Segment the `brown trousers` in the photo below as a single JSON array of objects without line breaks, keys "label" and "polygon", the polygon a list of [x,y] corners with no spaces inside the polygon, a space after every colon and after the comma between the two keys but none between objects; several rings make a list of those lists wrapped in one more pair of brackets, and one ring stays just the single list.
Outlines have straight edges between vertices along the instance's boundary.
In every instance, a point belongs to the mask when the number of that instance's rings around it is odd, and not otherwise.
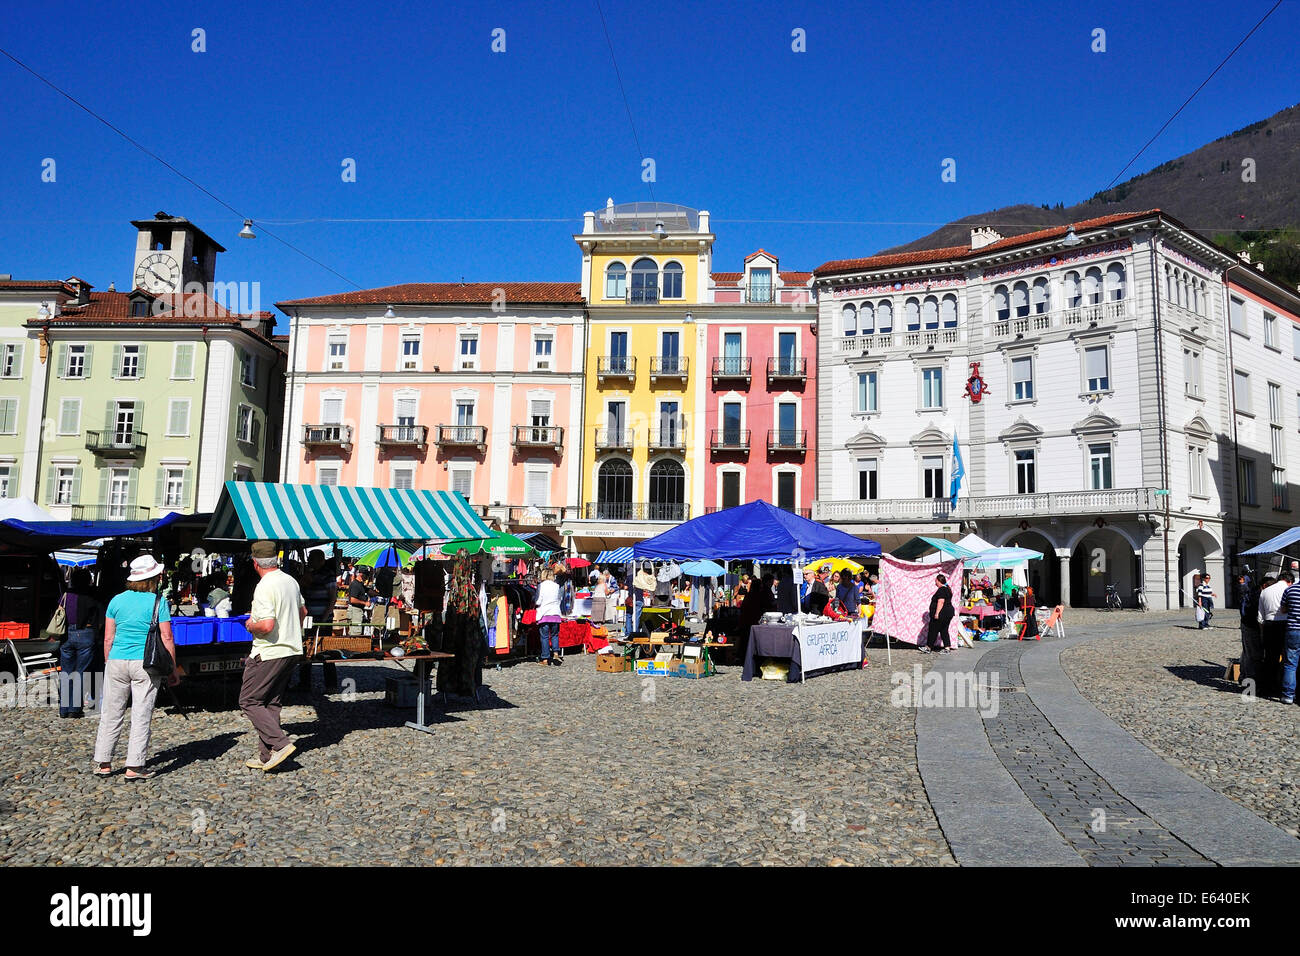
[{"label": "brown trousers", "polygon": [[259,737],[260,759],[264,762],[270,758],[271,752],[280,750],[290,742],[280,725],[281,700],[295,669],[304,659],[300,654],[266,661],[250,658],[246,661],[239,700],[240,707],[253,725]]}]

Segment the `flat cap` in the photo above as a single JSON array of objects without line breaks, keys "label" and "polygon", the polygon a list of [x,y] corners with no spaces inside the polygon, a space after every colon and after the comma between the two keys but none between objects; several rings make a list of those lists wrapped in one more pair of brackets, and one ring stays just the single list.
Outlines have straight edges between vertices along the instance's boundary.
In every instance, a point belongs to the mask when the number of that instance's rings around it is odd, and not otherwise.
[{"label": "flat cap", "polygon": [[251,546],[251,555],[255,558],[273,558],[277,556],[278,550],[275,542],[267,540],[260,540],[255,542]]}]

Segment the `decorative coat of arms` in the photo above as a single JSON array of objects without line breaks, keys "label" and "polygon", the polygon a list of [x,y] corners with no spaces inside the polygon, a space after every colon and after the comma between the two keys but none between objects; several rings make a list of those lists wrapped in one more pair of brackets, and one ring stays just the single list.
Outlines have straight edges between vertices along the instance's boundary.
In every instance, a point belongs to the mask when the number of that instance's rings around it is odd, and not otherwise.
[{"label": "decorative coat of arms", "polygon": [[980,362],[970,363],[972,373],[967,382],[965,392],[973,404],[979,404],[986,392],[986,384],[980,373]]}]

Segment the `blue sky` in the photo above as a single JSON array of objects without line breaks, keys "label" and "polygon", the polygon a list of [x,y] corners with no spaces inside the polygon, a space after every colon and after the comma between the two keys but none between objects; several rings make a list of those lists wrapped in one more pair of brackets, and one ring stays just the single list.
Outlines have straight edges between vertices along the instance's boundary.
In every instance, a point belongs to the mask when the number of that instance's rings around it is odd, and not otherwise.
[{"label": "blue sky", "polygon": [[[50,2],[6,13],[0,44],[239,210],[365,288],[405,281],[578,280],[580,260],[571,238],[585,209],[651,198],[594,0],[569,3],[320,3],[135,4]],[[1074,203],[1102,189],[1272,3],[914,3],[892,8],[864,3],[705,3],[602,0],[641,147],[656,163],[654,198],[711,210],[717,235],[714,268],[738,271],[744,256],[760,246],[779,255],[783,268],[800,269],[902,243],[962,215],[1020,202]],[[349,284],[271,239],[238,241],[239,219],[10,62],[0,57],[0,272],[28,279],[81,275],[99,288],[129,286],[134,237],[128,221],[162,210],[189,217],[226,246],[217,278],[262,283],[262,303],[348,290]],[[1294,70],[1300,3],[1285,3],[1128,173],[1127,177],[1300,101],[1300,76]],[[304,222],[300,220],[411,218],[486,219],[503,217],[561,221],[436,223]],[[191,29],[206,30],[207,53],[191,52]],[[491,31],[506,30],[506,53],[491,53]],[[57,162],[57,182],[40,181],[45,157]],[[941,163],[956,159],[957,182],[941,182]],[[357,182],[342,182],[341,162],[356,159]],[[1106,53],[1089,49],[1097,27],[1106,29]],[[806,30],[806,53],[790,49],[795,28]]]}]

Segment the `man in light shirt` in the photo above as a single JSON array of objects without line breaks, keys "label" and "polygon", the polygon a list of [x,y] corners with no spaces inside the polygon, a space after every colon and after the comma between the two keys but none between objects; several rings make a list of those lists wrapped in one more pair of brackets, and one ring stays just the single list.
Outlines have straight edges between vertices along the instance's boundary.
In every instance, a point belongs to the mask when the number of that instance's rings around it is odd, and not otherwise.
[{"label": "man in light shirt", "polygon": [[260,758],[247,761],[249,769],[272,770],[295,752],[295,746],[280,726],[281,700],[293,673],[303,660],[302,622],[306,614],[306,607],[297,581],[279,568],[276,545],[269,541],[257,541],[250,549],[260,579],[254,592],[247,629],[253,636],[253,647],[245,666],[239,704],[258,734]]},{"label": "man in light shirt", "polygon": [[1262,696],[1276,696],[1281,688],[1281,667],[1280,662],[1285,646],[1287,625],[1285,612],[1282,608],[1282,602],[1285,591],[1294,583],[1294,575],[1289,571],[1283,571],[1276,582],[1263,590],[1260,595],[1258,617],[1262,633],[1262,661],[1258,675],[1258,693]]}]

